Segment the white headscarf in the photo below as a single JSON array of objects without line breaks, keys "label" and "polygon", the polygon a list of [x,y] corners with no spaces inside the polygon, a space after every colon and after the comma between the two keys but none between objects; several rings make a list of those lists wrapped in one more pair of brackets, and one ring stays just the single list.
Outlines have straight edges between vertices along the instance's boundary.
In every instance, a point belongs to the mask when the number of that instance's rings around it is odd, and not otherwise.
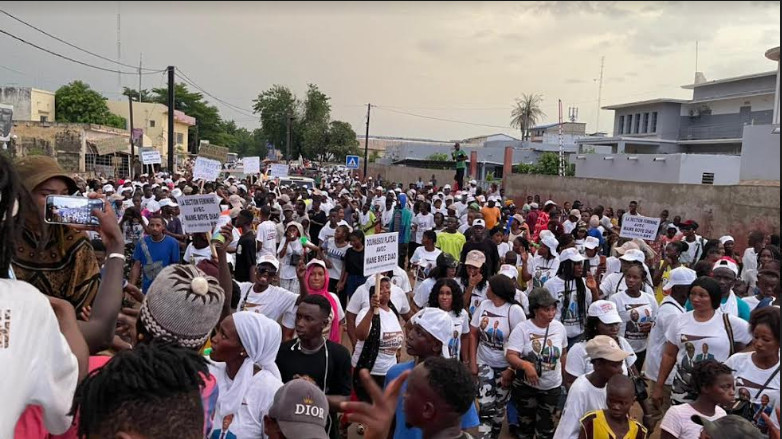
[{"label": "white headscarf", "polygon": [[254,375],[254,365],[258,365],[262,369],[260,373],[268,372],[281,381],[281,375],[275,361],[281,341],[282,335],[280,325],[262,314],[249,311],[240,311],[232,315],[239,338],[247,354],[247,357],[231,383],[226,373],[216,377],[219,391],[217,412],[224,414],[237,412]]}]

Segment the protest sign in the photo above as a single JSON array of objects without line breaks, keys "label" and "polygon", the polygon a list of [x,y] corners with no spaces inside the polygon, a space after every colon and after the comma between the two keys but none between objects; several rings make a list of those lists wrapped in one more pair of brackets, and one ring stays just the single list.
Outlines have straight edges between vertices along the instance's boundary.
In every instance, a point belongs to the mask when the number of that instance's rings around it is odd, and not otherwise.
[{"label": "protest sign", "polygon": [[213,194],[202,195],[182,196],[177,199],[180,210],[180,217],[183,229],[185,233],[211,233],[221,214],[218,198]]},{"label": "protest sign", "polygon": [[246,175],[254,175],[260,173],[260,157],[256,156],[254,157],[245,157],[242,159],[243,165],[243,170]]},{"label": "protest sign", "polygon": [[639,238],[643,240],[652,241],[656,240],[658,230],[660,223],[660,218],[653,218],[636,215],[629,215],[625,214],[622,219],[622,225],[620,233],[620,237],[627,238]]},{"label": "protest sign", "polygon": [[391,270],[398,264],[398,232],[387,233],[370,235],[365,237],[364,266],[364,276],[369,276],[375,274]]},{"label": "protest sign", "polygon": [[270,164],[271,171],[269,176],[272,178],[282,178],[288,176],[288,164]]},{"label": "protest sign", "polygon": [[229,151],[228,147],[223,147],[215,145],[207,144],[201,144],[197,156],[217,161],[224,164],[227,160],[227,155]]},{"label": "protest sign", "polygon": [[222,164],[218,161],[204,158],[199,156],[196,159],[193,169],[193,179],[202,179],[208,181],[215,181],[219,176],[222,169]]},{"label": "protest sign", "polygon": [[160,152],[154,148],[141,148],[141,160],[144,165],[159,164],[162,162]]}]

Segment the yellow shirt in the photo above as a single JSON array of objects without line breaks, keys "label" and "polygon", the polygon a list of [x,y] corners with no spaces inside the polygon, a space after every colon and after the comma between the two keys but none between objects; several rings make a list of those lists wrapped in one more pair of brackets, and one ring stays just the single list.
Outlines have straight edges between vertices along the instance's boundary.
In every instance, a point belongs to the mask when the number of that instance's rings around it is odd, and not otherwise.
[{"label": "yellow shirt", "polygon": [[648,439],[648,434],[647,429],[640,423],[634,419],[628,416],[629,429],[626,435],[620,438],[612,431],[605,417],[604,410],[596,410],[588,413],[581,418],[580,423],[581,426],[580,431],[584,432],[586,439]]}]

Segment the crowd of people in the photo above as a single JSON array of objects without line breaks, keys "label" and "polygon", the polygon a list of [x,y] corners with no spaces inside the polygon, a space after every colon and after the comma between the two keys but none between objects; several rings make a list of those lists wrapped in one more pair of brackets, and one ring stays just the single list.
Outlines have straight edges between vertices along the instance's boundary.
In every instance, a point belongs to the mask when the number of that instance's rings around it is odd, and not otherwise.
[{"label": "crowd of people", "polygon": [[[752,232],[742,253],[731,236],[701,237],[696,222],[661,212],[657,239],[648,241],[620,237],[622,221],[641,212],[639,202],[630,201],[626,210],[567,200],[540,200],[537,195],[507,194],[495,184],[483,189],[475,180],[449,183],[439,187],[436,181],[402,183],[360,178],[348,172],[322,168],[313,188],[252,178],[199,181],[186,174],[159,173],[122,179],[84,179],[66,174],[49,156],[31,156],[12,162],[0,154],[0,391],[5,398],[0,415],[0,438],[80,437],[288,439],[329,438],[475,438],[642,439],[659,430],[660,438],[779,438],[780,264],[779,235]],[[48,195],[85,197],[105,203],[90,213],[100,221],[97,228],[44,222]],[[214,195],[222,214],[211,233],[188,233],[178,205],[187,195]],[[398,232],[398,264],[390,271],[367,277],[364,271],[365,237],[385,232]],[[453,158],[463,165],[465,155],[457,149]]]}]

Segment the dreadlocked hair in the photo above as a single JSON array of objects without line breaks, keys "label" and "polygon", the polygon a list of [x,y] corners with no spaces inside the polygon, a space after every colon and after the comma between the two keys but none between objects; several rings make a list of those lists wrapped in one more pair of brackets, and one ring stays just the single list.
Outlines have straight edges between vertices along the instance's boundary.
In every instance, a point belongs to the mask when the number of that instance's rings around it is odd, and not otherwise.
[{"label": "dreadlocked hair", "polygon": [[564,284],[562,310],[562,319],[566,315],[565,310],[569,310],[571,293],[576,290],[576,301],[578,308],[579,323],[582,328],[586,318],[587,305],[586,302],[586,287],[583,278],[574,276],[574,262],[570,260],[566,260],[561,262],[557,271],[557,276],[564,280]]},{"label": "dreadlocked hair", "polygon": [[1,246],[0,253],[0,278],[9,278],[11,263],[14,253],[14,247],[11,243],[15,242],[16,232],[16,227],[19,221],[19,216],[14,216],[14,209],[17,205],[20,192],[20,179],[12,163],[6,155],[0,153],[0,242],[6,244]]},{"label": "dreadlocked hair", "polygon": [[717,377],[721,375],[732,375],[733,371],[730,367],[714,359],[710,359],[695,363],[691,377],[691,382],[694,388],[696,394],[700,394],[704,388],[715,384]]},{"label": "dreadlocked hair", "polygon": [[204,385],[203,377],[209,375],[206,360],[195,351],[165,342],[153,342],[148,344],[139,344],[134,349],[119,352],[103,367],[92,372],[80,383],[76,390],[70,414],[78,416],[78,435],[80,439],[95,437],[115,437],[119,432],[134,433],[146,437],[161,439],[198,439],[203,437],[204,416],[199,389]]}]

